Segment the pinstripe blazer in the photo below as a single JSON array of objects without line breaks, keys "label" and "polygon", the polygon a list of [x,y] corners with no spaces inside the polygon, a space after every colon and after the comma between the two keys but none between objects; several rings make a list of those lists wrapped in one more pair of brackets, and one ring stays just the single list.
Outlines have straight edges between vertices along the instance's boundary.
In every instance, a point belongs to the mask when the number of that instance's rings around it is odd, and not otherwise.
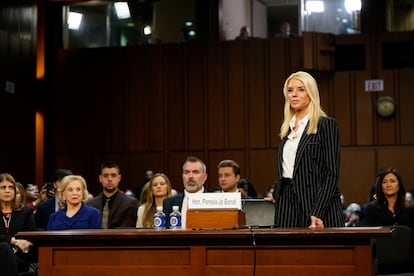
[{"label": "pinstripe blazer", "polygon": [[[318,130],[316,134],[306,135],[309,125],[307,125],[299,142],[295,159],[291,188],[289,192],[294,194],[287,195],[281,194],[280,186],[282,175],[282,163],[283,149],[288,137],[285,137],[280,144],[278,154],[278,171],[277,184],[275,190],[276,209],[275,216],[275,225],[281,227],[308,227],[310,224],[310,216],[312,215],[322,219],[325,227],[344,227],[344,217],[342,211],[342,205],[340,199],[340,192],[337,184],[339,173],[340,149],[338,124],[335,119],[327,117],[320,117],[318,124]],[[284,203],[288,201],[283,199],[284,196],[289,196],[291,203]],[[292,215],[297,217],[292,219]]]}]

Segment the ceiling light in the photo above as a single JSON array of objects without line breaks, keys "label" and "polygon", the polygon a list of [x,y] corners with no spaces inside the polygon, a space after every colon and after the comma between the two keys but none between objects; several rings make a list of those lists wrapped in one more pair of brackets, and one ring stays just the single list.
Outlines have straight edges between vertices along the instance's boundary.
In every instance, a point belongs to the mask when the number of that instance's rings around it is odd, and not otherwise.
[{"label": "ceiling light", "polygon": [[131,17],[129,7],[127,3],[128,2],[115,2],[114,5],[115,9],[118,19],[127,19]]},{"label": "ceiling light", "polygon": [[83,15],[81,13],[73,12],[69,12],[67,24],[68,24],[68,28],[72,30],[78,30],[80,26],[82,18]]},{"label": "ceiling light", "polygon": [[306,1],[306,11],[310,13],[320,13],[324,12],[324,2],[322,1]]}]

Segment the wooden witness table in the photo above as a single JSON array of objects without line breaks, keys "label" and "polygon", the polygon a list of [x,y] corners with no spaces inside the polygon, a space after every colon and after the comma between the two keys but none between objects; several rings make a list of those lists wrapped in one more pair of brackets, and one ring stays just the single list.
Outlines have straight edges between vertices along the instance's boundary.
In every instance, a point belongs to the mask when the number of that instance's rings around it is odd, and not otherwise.
[{"label": "wooden witness table", "polygon": [[372,274],[371,238],[391,237],[391,230],[384,228],[332,228],[315,230],[307,229],[217,229],[185,230],[155,230],[133,229],[48,231],[21,232],[16,235],[34,242],[39,248],[39,276],[118,275],[122,276],[141,275],[191,275],[195,276],[260,275],[357,275],[366,276]]}]

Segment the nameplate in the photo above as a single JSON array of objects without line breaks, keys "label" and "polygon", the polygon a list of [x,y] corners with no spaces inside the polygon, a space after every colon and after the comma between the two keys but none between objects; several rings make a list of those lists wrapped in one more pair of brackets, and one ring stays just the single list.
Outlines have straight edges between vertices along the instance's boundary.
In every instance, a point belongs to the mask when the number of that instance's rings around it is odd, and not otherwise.
[{"label": "nameplate", "polygon": [[188,210],[195,209],[212,209],[241,210],[241,192],[230,192],[228,193],[189,193],[188,204]]}]

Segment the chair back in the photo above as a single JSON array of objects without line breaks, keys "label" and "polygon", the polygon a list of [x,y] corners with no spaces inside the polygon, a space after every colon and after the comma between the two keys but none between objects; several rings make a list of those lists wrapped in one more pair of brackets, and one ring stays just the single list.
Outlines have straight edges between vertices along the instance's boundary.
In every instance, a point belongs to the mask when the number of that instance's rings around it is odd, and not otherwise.
[{"label": "chair back", "polygon": [[374,252],[378,267],[378,274],[399,273],[403,273],[414,272],[414,250],[413,231],[410,227],[402,225],[390,226],[393,230],[391,238],[377,238],[374,247]]}]

